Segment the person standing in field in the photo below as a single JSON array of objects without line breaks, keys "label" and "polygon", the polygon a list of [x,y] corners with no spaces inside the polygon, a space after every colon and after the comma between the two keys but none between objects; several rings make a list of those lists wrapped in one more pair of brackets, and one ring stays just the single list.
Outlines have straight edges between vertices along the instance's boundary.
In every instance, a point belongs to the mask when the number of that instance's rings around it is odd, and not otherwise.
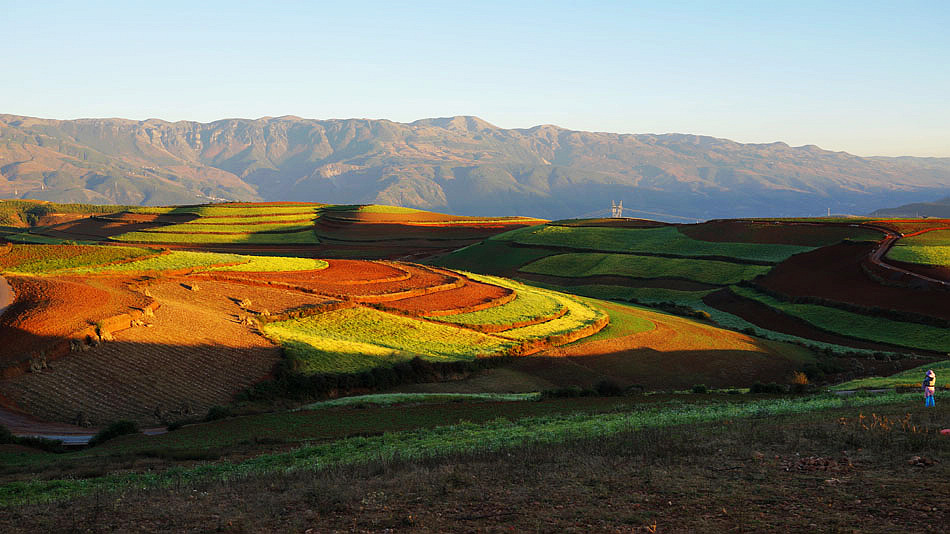
[{"label": "person standing in field", "polygon": [[922,386],[925,397],[925,406],[932,407],[936,406],[934,398],[936,381],[934,370],[928,370],[923,381]]}]

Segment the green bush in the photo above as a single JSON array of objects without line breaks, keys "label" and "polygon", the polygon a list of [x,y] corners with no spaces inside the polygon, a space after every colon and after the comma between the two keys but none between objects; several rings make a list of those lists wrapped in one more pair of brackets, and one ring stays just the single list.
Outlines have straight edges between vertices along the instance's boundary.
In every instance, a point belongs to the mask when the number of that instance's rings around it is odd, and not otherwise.
[{"label": "green bush", "polygon": [[222,406],[215,405],[211,407],[208,412],[204,419],[205,422],[207,422],[227,418],[233,416],[232,412],[229,408]]},{"label": "green bush", "polygon": [[708,393],[708,389],[706,385],[702,384],[697,384],[692,387],[692,392],[696,394],[704,394]]},{"label": "green bush", "polygon": [[121,420],[113,423],[97,433],[88,443],[89,447],[97,446],[107,441],[123,435],[139,433],[139,429],[136,423],[126,420]]},{"label": "green bush", "polygon": [[599,396],[619,396],[623,395],[624,389],[614,381],[607,379],[599,381],[595,384],[594,389]]},{"label": "green bush", "polygon": [[750,393],[755,393],[778,394],[787,393],[787,388],[781,384],[775,383],[764,384],[760,382],[755,382],[750,389]]}]

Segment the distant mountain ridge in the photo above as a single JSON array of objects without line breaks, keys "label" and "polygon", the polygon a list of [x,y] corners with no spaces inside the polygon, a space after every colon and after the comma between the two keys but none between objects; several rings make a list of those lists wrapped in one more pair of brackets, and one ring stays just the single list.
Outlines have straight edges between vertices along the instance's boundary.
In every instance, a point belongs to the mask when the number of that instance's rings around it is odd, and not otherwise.
[{"label": "distant mountain ridge", "polygon": [[950,197],[932,202],[924,202],[907,204],[893,208],[887,208],[874,211],[871,215],[879,217],[901,217],[914,218],[919,217],[950,218]]},{"label": "distant mountain ridge", "polygon": [[829,208],[836,213],[865,213],[884,205],[950,196],[950,158],[865,158],[811,146],[791,147],[784,143],[742,144],[724,139],[684,134],[620,134],[573,131],[546,124],[527,129],[502,129],[476,117],[464,116],[418,120],[409,124],[367,119],[315,120],[290,117],[221,120],[209,123],[114,119],[53,120],[0,114],[0,197],[39,198],[53,201],[156,205],[206,202],[210,200],[292,200],[340,203],[383,203],[465,215],[525,215],[552,219],[596,215],[604,212],[612,200],[622,200],[632,215],[677,220],[727,217],[817,215]]}]

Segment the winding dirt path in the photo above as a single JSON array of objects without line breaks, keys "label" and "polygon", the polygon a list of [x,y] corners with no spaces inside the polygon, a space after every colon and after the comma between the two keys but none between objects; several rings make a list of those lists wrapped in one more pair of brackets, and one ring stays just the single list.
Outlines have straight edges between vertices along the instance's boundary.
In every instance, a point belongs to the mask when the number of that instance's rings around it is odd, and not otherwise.
[{"label": "winding dirt path", "polygon": [[874,226],[874,228],[887,232],[887,236],[871,254],[868,259],[876,265],[888,270],[936,284],[946,289],[950,289],[950,282],[934,278],[906,269],[901,268],[886,262],[884,259],[891,248],[895,245],[897,241],[904,237],[910,237],[936,230],[947,229],[945,228],[931,228],[905,235],[883,227]]}]

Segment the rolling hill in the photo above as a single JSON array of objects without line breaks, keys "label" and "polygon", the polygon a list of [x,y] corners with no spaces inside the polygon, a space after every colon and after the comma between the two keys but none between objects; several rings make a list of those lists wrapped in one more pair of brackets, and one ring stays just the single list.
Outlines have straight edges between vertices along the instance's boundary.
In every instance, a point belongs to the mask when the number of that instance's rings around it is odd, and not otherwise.
[{"label": "rolling hill", "polygon": [[475,117],[424,119],[407,124],[369,119],[314,120],[291,117],[222,120],[210,123],[112,119],[51,120],[0,114],[0,196],[74,202],[144,205],[181,204],[219,200],[287,200],[390,204],[464,215],[524,215],[552,219],[593,215],[621,198],[634,214],[674,221],[728,217],[817,215],[828,208],[837,213],[864,213],[895,201],[914,202],[950,194],[950,167],[945,158],[864,158],[811,146],[791,147],[784,143],[746,144],[710,137],[679,134],[622,134],[574,131],[548,125],[524,129],[502,129]]}]

